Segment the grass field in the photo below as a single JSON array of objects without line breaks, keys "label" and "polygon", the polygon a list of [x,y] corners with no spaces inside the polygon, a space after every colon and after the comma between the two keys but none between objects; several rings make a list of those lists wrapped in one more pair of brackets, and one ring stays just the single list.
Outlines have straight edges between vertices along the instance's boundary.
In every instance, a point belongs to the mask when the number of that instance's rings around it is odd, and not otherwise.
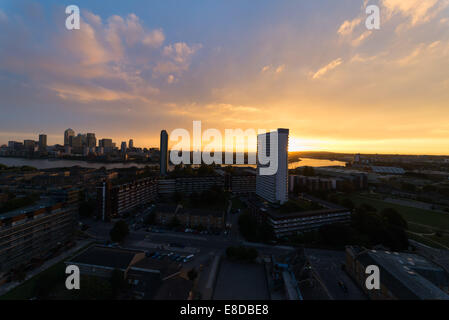
[{"label": "grass field", "polygon": [[[391,203],[383,201],[379,198],[361,194],[354,194],[347,197],[352,200],[355,205],[359,205],[365,203],[374,207],[379,211],[380,211],[386,208],[393,208],[399,212],[408,223],[409,230],[423,235],[414,235],[409,233],[410,238],[430,246],[443,248],[444,246],[449,247],[449,214],[446,214],[418,208],[410,207]],[[442,236],[432,235],[428,235],[436,232],[440,232]]]},{"label": "grass field", "polygon": [[[449,214],[440,213],[428,210],[411,207],[385,202],[379,199],[375,199],[370,197],[358,194],[355,194],[348,197],[353,201],[355,205],[358,205],[364,203],[368,204],[378,209],[379,211],[386,208],[393,208],[397,210],[407,221],[426,227],[430,227],[431,229],[442,230],[449,232]],[[413,224],[410,225],[412,231]]]}]

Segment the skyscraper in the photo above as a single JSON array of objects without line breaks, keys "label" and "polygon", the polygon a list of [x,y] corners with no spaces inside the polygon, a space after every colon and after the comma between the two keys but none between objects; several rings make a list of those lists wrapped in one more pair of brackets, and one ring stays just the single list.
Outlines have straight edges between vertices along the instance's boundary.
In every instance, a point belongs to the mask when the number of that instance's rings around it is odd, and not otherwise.
[{"label": "skyscraper", "polygon": [[43,134],[40,134],[39,137],[39,152],[46,152],[47,150],[47,135]]},{"label": "skyscraper", "polygon": [[112,151],[114,147],[114,143],[113,145],[112,139],[108,139],[104,138],[104,139],[99,140],[99,147],[102,148],[104,153],[108,153],[112,152]]},{"label": "skyscraper", "polygon": [[160,173],[161,175],[165,175],[167,174],[168,162],[168,135],[165,129],[161,131],[160,140]]},{"label": "skyscraper", "polygon": [[86,142],[88,148],[94,148],[96,147],[96,143],[97,141],[95,135],[95,133],[87,133],[86,139],[87,141],[86,140],[87,144]]},{"label": "skyscraper", "polygon": [[122,141],[124,142],[121,142],[121,153],[124,154],[126,153],[127,149],[126,141]]},{"label": "skyscraper", "polygon": [[66,130],[65,129],[64,136],[64,145],[71,145],[71,137],[75,136],[75,131],[70,128]]},{"label": "skyscraper", "polygon": [[129,149],[133,149],[134,147],[133,143],[133,139],[130,139],[129,142],[129,146],[128,144]]},{"label": "skyscraper", "polygon": [[[258,135],[258,158],[257,165],[256,188],[256,194],[259,196],[272,203],[278,203],[282,204],[288,200],[288,145],[289,129],[277,129],[277,131]],[[262,165],[259,160],[259,155],[265,150],[267,155],[273,161],[277,161],[277,172],[271,175],[262,175],[260,171],[262,167],[266,167],[269,165]],[[275,144],[275,151],[277,155],[270,155],[271,139],[271,135],[277,133],[277,138],[273,141]],[[262,148],[264,143],[266,148]]]}]

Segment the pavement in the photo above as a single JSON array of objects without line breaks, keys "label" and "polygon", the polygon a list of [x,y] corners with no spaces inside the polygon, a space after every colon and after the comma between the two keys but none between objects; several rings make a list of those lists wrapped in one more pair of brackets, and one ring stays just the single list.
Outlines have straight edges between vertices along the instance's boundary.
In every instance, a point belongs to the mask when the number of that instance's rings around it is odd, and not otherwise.
[{"label": "pavement", "polygon": [[[260,254],[268,256],[288,253],[295,249],[289,247],[268,245],[257,243],[246,242],[240,234],[238,227],[238,220],[239,214],[228,213],[226,221],[232,224],[230,232],[226,235],[211,235],[195,234],[179,232],[165,232],[161,233],[149,232],[144,228],[137,230],[132,230],[122,245],[123,247],[132,248],[148,251],[169,251],[185,255],[187,255],[187,251],[195,254],[194,259],[188,262],[183,264],[183,270],[187,271],[193,268],[200,271],[196,287],[200,293],[203,300],[211,299],[214,293],[215,284],[217,277],[220,277],[221,269],[219,261],[225,254],[226,249],[230,246],[251,246],[256,248]],[[82,222],[90,226],[85,232],[98,241],[105,241],[109,240],[109,233],[114,223],[107,223],[100,221],[86,220]],[[169,246],[174,243],[181,244],[184,248]],[[264,285],[267,282],[263,280]]]},{"label": "pavement", "polygon": [[[311,249],[307,248],[305,251],[306,256],[312,267],[312,272],[315,276],[316,280],[320,283],[323,289],[331,300],[366,300],[367,298],[363,291],[359,287],[342,268],[342,266],[345,262],[346,254],[344,250],[340,251],[316,249]],[[340,281],[347,287],[347,293],[342,289],[339,284]]]},{"label": "pavement", "polygon": [[269,300],[270,296],[265,273],[265,268],[263,264],[247,263],[234,262],[226,259],[221,260],[220,270],[216,282],[216,284],[213,296],[213,300]]}]

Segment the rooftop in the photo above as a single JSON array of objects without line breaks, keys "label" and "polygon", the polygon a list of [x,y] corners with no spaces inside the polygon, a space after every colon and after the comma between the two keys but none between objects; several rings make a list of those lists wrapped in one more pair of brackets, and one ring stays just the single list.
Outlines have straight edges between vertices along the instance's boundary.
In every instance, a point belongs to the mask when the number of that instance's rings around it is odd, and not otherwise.
[{"label": "rooftop", "polygon": [[144,258],[132,266],[130,270],[134,272],[138,271],[141,272],[155,273],[159,273],[162,279],[171,276],[175,274],[180,270],[181,266],[180,264],[166,258],[161,260],[157,259],[149,258]]},{"label": "rooftop", "polygon": [[385,251],[367,250],[362,252],[358,255],[358,259],[365,265],[369,265],[373,264],[378,265],[384,278],[383,282],[387,283],[389,289],[398,299],[440,299],[449,300],[449,295],[439,288],[442,287],[449,288],[449,275],[444,269],[432,262],[419,255],[408,253],[401,253]]},{"label": "rooftop", "polygon": [[56,204],[56,202],[49,199],[45,199],[43,200],[37,201],[37,202],[31,205],[3,213],[0,213],[0,220],[11,218],[15,217],[16,216],[29,213],[45,208],[49,207],[55,204]]},{"label": "rooftop", "polygon": [[69,261],[65,263],[70,264],[85,264],[124,270],[129,267],[136,254],[143,253],[143,251],[130,249],[116,248],[94,245],[89,248],[73,258]]},{"label": "rooftop", "polygon": [[346,208],[333,206],[331,207],[327,206],[316,198],[316,206],[305,207],[301,209],[297,210],[288,211],[282,210],[279,205],[275,205],[268,203],[260,198],[255,196],[250,199],[251,203],[256,206],[262,211],[268,213],[272,218],[279,219],[284,219],[302,217],[306,217],[327,214],[342,213],[346,213],[350,211]]}]

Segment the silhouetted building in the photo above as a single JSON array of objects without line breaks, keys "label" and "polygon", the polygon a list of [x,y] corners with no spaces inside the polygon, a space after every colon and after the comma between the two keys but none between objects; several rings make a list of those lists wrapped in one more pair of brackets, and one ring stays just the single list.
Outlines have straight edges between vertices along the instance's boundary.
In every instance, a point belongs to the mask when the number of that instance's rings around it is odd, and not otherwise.
[{"label": "silhouetted building", "polygon": [[21,265],[27,267],[31,260],[41,261],[51,258],[52,254],[73,237],[77,222],[77,207],[74,203],[62,202],[56,203],[49,201],[42,201],[28,207],[19,209],[4,213],[0,215],[0,279],[2,273]]},{"label": "silhouetted building", "polygon": [[168,164],[168,135],[166,131],[162,129],[160,139],[160,174],[164,176],[165,175],[167,174]]},{"label": "silhouetted building", "polygon": [[[289,129],[277,129],[277,131],[258,135],[257,140],[258,159],[257,162],[256,190],[257,195],[272,203],[285,203],[288,199],[288,147]],[[275,139],[273,139],[274,149],[277,154],[272,161],[277,161],[277,169],[275,173],[271,175],[263,174],[260,172],[264,168],[275,165],[273,163],[267,164],[262,164],[260,160],[261,154],[270,155],[271,140],[274,134]]]},{"label": "silhouetted building", "polygon": [[91,149],[96,147],[97,140],[96,139],[95,133],[87,133],[86,141],[87,147]]},{"label": "silhouetted building", "polygon": [[[449,300],[449,274],[440,266],[420,255],[416,254],[401,252],[393,252],[381,250],[370,250],[359,247],[348,246],[346,249],[346,270],[360,285],[365,292],[371,299],[378,300]],[[380,289],[376,289],[368,290],[365,285],[366,279],[369,275],[365,272],[366,268],[371,265],[375,265],[379,268],[380,276]]]},{"label": "silhouetted building", "polygon": [[114,143],[113,145],[112,139],[102,139],[99,141],[99,145],[100,149],[102,146],[104,153],[108,153],[112,152],[112,151],[114,147]]},{"label": "silhouetted building", "polygon": [[97,199],[98,217],[104,221],[107,221],[140,205],[148,203],[155,200],[157,196],[157,183],[154,178],[142,178],[144,179],[135,180],[119,184],[113,184],[109,181],[103,181],[97,188]]},{"label": "silhouetted building", "polygon": [[64,136],[64,145],[70,145],[71,147],[71,140],[75,135],[75,131],[70,128],[66,130],[65,129]]},{"label": "silhouetted building", "polygon": [[40,134],[39,137],[39,152],[46,152],[47,150],[47,135],[43,134]]}]

